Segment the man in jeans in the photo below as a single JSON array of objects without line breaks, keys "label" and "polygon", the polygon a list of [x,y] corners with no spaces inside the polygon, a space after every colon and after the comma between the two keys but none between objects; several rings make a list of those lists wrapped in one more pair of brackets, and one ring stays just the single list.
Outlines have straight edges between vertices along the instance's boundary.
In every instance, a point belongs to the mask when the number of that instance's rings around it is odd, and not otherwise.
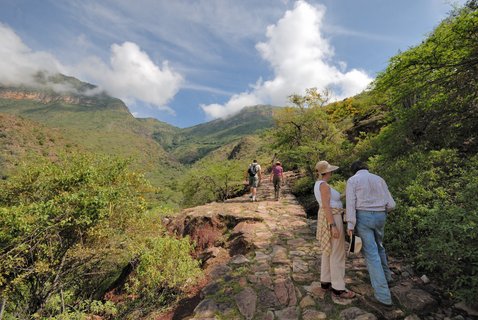
[{"label": "man in jeans", "polygon": [[369,172],[366,164],[360,161],[357,161],[351,164],[351,169],[354,174],[347,182],[346,189],[346,216],[348,224],[348,233],[351,237],[355,228],[362,241],[362,251],[365,258],[376,300],[381,305],[386,306],[392,306],[392,301],[388,283],[392,281],[391,271],[389,270],[385,249],[383,246],[384,230],[387,212],[395,208],[396,204],[389,191],[386,182],[380,177]]}]

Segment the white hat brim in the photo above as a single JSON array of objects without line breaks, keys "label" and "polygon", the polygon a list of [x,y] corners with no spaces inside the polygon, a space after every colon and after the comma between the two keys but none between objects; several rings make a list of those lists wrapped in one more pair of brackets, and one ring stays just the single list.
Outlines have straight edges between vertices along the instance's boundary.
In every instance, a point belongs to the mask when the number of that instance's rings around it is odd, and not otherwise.
[{"label": "white hat brim", "polygon": [[[353,234],[354,240],[353,242],[351,238],[351,240],[349,246],[348,252],[350,253],[354,253],[355,254],[360,252],[362,248],[362,242],[361,238]],[[353,243],[353,247],[352,249],[352,245]]]}]

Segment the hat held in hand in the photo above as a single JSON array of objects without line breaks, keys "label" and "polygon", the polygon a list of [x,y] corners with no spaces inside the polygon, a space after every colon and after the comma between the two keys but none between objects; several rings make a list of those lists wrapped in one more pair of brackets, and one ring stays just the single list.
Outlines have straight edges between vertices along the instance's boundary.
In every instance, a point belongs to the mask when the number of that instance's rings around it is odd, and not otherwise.
[{"label": "hat held in hand", "polygon": [[349,246],[348,253],[359,253],[362,247],[362,239],[354,234],[351,237]]}]

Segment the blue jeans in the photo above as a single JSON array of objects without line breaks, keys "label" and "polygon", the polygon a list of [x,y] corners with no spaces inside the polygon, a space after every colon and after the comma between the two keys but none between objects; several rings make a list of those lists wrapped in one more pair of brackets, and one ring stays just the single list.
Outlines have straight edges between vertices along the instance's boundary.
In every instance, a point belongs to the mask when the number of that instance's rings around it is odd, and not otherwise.
[{"label": "blue jeans", "polygon": [[358,234],[362,240],[362,251],[365,258],[372,285],[377,300],[385,304],[392,304],[390,291],[387,282],[392,280],[390,271],[387,260],[385,249],[383,245],[384,229],[386,221],[386,212],[360,211],[359,209],[356,214],[356,229]]}]

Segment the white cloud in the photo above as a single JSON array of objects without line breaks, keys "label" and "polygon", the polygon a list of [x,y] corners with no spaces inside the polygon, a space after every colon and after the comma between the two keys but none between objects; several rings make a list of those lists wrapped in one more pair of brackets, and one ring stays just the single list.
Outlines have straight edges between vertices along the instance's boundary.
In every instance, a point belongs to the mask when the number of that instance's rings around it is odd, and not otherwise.
[{"label": "white cloud", "polygon": [[205,105],[201,105],[201,107],[206,113],[208,115],[213,118],[223,118],[235,113],[239,112],[245,106],[250,106],[260,104],[261,100],[255,94],[245,93],[240,93],[232,96],[230,100],[224,105],[216,104]]},{"label": "white cloud", "polygon": [[[96,56],[89,57],[75,66],[64,66],[51,54],[44,52],[31,50],[12,29],[0,23],[0,69],[0,83],[4,85],[38,85],[32,78],[39,71],[45,71],[52,74],[61,73],[75,76],[82,80],[86,79],[106,90],[113,96],[123,99],[128,103],[134,103],[141,101],[165,110],[172,112],[166,105],[175,95],[183,82],[183,77],[169,66],[167,61],[162,62],[161,66],[156,65],[145,52],[140,49],[135,43],[126,42],[121,45],[113,44],[111,48],[110,64],[108,65]],[[70,92],[74,89],[57,84],[53,89],[59,92]],[[79,45],[88,45],[88,40],[83,36],[78,37]]]},{"label": "white cloud", "polygon": [[4,85],[34,84],[33,77],[40,70],[54,73],[61,72],[62,68],[60,63],[50,54],[46,52],[33,52],[29,47],[24,44],[20,38],[14,31],[4,24],[0,23],[0,52],[0,82]]},{"label": "white cloud", "polygon": [[288,10],[276,24],[268,26],[266,34],[267,41],[255,45],[262,57],[270,64],[274,74],[273,79],[264,82],[260,80],[249,91],[234,95],[228,102],[223,105],[216,104],[200,106],[209,117],[226,117],[239,111],[243,108],[255,104],[264,104],[283,105],[287,104],[287,97],[292,94],[303,94],[306,88],[316,87],[320,90],[331,89],[332,95],[339,99],[356,94],[365,89],[372,79],[363,71],[353,69],[347,72],[343,70],[345,63],[338,61],[335,65],[332,59],[334,55],[334,50],[327,39],[322,36],[323,20],[325,13],[325,6],[313,6],[301,0],[296,2],[293,10]]},{"label": "white cloud", "polygon": [[88,78],[89,80],[99,84],[112,95],[120,98],[129,103],[134,103],[139,100],[154,105],[159,108],[171,111],[171,109],[165,106],[175,95],[183,82],[183,77],[172,69],[169,65],[167,61],[162,62],[161,66],[156,65],[145,52],[140,49],[135,43],[130,42],[126,42],[121,45],[113,44],[111,48],[110,66],[96,57],[91,57],[71,70],[73,74]]}]

